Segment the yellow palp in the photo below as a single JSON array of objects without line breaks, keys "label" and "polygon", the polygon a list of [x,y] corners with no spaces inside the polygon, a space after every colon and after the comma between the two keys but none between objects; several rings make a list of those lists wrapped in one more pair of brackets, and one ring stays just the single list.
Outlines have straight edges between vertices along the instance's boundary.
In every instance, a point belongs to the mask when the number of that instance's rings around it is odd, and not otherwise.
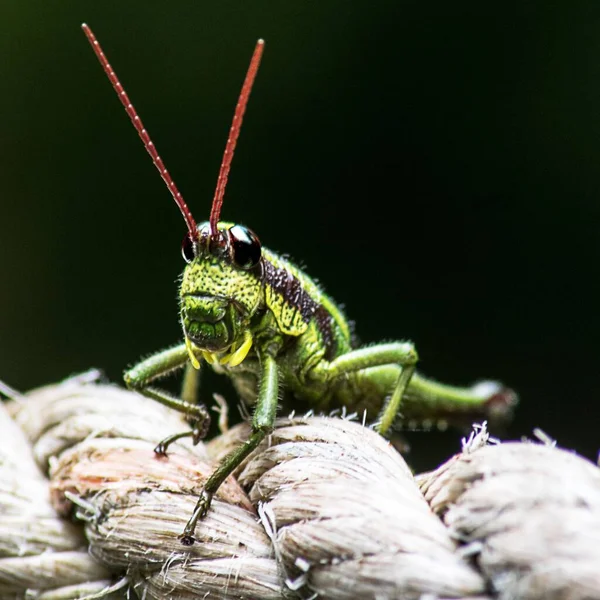
[{"label": "yellow palp", "polygon": [[[244,333],[244,340],[240,347],[232,353],[226,357],[227,364],[230,366],[236,366],[240,364],[246,357],[252,346],[253,340],[250,330],[246,329]],[[222,360],[220,364],[225,364]]]},{"label": "yellow palp", "polygon": [[218,359],[216,354],[208,351],[202,350],[202,355],[205,360],[210,364],[214,364]]},{"label": "yellow palp", "polygon": [[194,353],[192,343],[189,338],[186,337],[185,340],[186,349],[187,349],[191,364],[196,370],[200,369],[200,364]]}]

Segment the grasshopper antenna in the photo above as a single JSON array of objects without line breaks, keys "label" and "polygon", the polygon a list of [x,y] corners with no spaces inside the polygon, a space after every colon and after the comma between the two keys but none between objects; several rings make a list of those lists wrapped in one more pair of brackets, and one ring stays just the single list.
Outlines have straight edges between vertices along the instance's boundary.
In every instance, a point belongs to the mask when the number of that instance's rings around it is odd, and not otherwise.
[{"label": "grasshopper antenna", "polygon": [[186,223],[191,241],[195,242],[197,235],[197,228],[196,223],[188,207],[166,168],[142,122],[117,76],[108,61],[100,45],[91,29],[84,22],[81,26],[96,55],[139,135],[161,176],[167,186],[180,210]]},{"label": "grasshopper antenna", "polygon": [[211,237],[217,235],[217,225],[220,215],[226,185],[234,152],[237,142],[247,104],[252,88],[260,63],[264,47],[264,40],[259,39],[256,44],[237,104],[225,149],[214,196],[209,220]]}]

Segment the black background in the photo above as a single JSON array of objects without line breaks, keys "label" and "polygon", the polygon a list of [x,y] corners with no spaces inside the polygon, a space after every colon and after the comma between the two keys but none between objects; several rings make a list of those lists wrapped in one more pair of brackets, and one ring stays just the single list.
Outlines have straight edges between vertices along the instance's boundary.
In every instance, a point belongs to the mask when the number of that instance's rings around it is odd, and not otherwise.
[{"label": "black background", "polygon": [[[519,391],[522,400],[508,437],[527,435],[538,425],[564,445],[595,459],[599,445],[600,375],[598,371],[600,242],[600,4],[593,2],[553,3],[384,2],[328,2],[119,2],[3,3],[0,13],[0,177],[0,378],[21,390],[53,381],[95,365],[116,382],[126,365],[179,339],[175,280],[181,269],[180,245],[185,225],[78,27],[83,20],[91,24],[198,221],[206,219],[235,102],[256,38],[266,38],[265,55],[246,118],[225,199],[223,218],[252,226],[266,246],[294,257],[344,305],[364,342],[412,338],[420,352],[422,371],[443,381],[467,384],[479,378],[499,378]],[[412,434],[413,464],[430,467],[458,446],[456,434]],[[206,384],[231,393],[217,377]]]}]

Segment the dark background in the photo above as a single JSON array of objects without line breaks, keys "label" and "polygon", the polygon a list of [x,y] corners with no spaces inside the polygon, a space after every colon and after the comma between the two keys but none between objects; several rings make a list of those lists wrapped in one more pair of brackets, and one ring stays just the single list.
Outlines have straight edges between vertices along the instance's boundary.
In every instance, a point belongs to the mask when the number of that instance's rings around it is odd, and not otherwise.
[{"label": "dark background", "polygon": [[[519,438],[538,426],[567,446],[595,459],[600,443],[600,375],[598,371],[600,242],[600,4],[593,2],[468,3],[328,0],[317,2],[119,2],[3,3],[0,9],[0,249],[0,378],[21,390],[47,383],[96,365],[117,382],[126,365],[179,339],[175,280],[183,266],[180,254],[184,223],[117,100],[78,26],[83,20],[92,25],[198,221],[207,217],[233,109],[256,38],[266,38],[266,51],[241,136],[225,200],[223,218],[252,226],[267,247],[292,255],[346,308],[364,342],[412,338],[421,354],[421,371],[444,381],[463,384],[485,377],[500,378],[520,392],[521,404],[507,436]],[[412,433],[413,463],[421,468],[435,464],[458,446],[457,432],[444,434]],[[206,387],[231,393],[216,377]]]}]

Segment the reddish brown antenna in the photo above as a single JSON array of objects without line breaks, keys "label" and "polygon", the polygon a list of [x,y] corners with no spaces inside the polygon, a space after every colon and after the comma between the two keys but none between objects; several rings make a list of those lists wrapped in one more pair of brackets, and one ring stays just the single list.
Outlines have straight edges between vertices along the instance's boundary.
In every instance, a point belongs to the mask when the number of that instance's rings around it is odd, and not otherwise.
[{"label": "reddish brown antenna", "polygon": [[114,88],[119,98],[144,144],[162,178],[165,182],[180,210],[186,223],[191,240],[195,242],[197,235],[197,227],[194,219],[188,207],[167,170],[142,122],[118,78],[108,61],[100,45],[91,29],[85,23],[81,26],[103,68]]},{"label": "reddish brown antenna", "polygon": [[212,205],[209,222],[211,235],[216,235],[217,231],[217,224],[219,219],[229,172],[234,152],[241,127],[244,114],[251,91],[259,66],[264,47],[264,40],[259,39],[256,44],[246,76],[242,88],[234,114],[220,169]]}]

